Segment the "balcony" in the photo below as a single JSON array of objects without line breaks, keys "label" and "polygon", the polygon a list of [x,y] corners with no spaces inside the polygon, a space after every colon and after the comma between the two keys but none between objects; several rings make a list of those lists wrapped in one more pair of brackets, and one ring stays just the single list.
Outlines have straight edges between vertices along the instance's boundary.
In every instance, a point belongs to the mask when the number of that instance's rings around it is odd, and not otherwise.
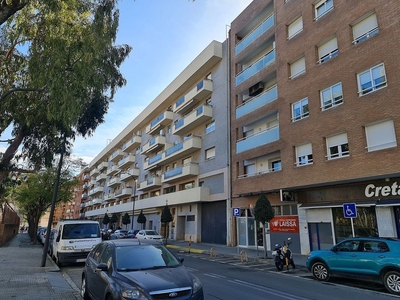
[{"label": "balcony", "polygon": [[95,187],[89,191],[89,196],[93,196],[97,194],[99,194],[103,192],[104,188],[103,186],[97,186]]},{"label": "balcony", "polygon": [[140,185],[138,188],[138,190],[144,190],[153,188],[162,186],[161,185],[161,177],[152,177],[140,183]]},{"label": "balcony", "polygon": [[149,124],[146,128],[146,132],[147,134],[151,134],[162,127],[172,122],[174,114],[172,111],[165,111],[162,113]]},{"label": "balcony", "polygon": [[122,168],[126,168],[130,166],[135,164],[136,160],[135,155],[131,154],[129,154],[119,161],[118,162],[117,164],[120,169]]},{"label": "balcony", "polygon": [[272,142],[279,140],[280,136],[279,131],[279,125],[268,130],[262,131],[258,133],[240,140],[236,143],[236,153],[238,153],[255,148],[261,146],[265,145]]},{"label": "balcony", "polygon": [[235,55],[237,55],[241,52],[252,43],[259,37],[274,25],[274,14],[272,14],[257,27],[242,39],[235,47]]},{"label": "balcony", "polygon": [[236,118],[239,118],[251,112],[255,111],[259,108],[277,99],[278,97],[278,91],[277,86],[274,86],[263,93],[246,101],[246,102],[242,104],[236,108]]},{"label": "balcony", "polygon": [[111,161],[115,163],[122,158],[123,158],[124,154],[122,150],[120,149],[119,149],[112,153],[113,154],[109,157],[109,161]]},{"label": "balcony", "polygon": [[184,165],[168,171],[163,174],[162,177],[161,181],[162,183],[166,183],[178,180],[183,179],[194,176],[197,176],[199,173],[199,168],[197,163],[190,163],[185,165]]},{"label": "balcony", "polygon": [[90,180],[90,175],[84,175],[83,180],[86,181]]},{"label": "balcony", "polygon": [[202,144],[201,137],[196,136],[192,136],[192,137],[185,140],[181,142],[166,150],[163,154],[163,158],[161,161],[162,164],[164,164],[185,156],[186,156],[191,153],[195,152],[201,149]]},{"label": "balcony", "polygon": [[115,200],[116,198],[115,199],[115,194],[113,193],[109,193],[104,195],[104,200],[106,201]]},{"label": "balcony", "polygon": [[269,65],[275,61],[275,49],[271,50],[271,51],[247,68],[239,73],[236,77],[236,86],[237,86],[251,77]]},{"label": "balcony", "polygon": [[184,114],[198,104],[203,99],[211,94],[213,90],[213,85],[211,80],[205,79],[198,83],[195,87],[186,94],[176,101],[173,107],[173,112],[176,113]]},{"label": "balcony", "polygon": [[89,188],[89,186],[86,182],[82,187],[83,190],[85,190]]},{"label": "balcony", "polygon": [[119,177],[114,177],[110,179],[107,185],[109,187],[114,187],[121,184],[121,181]]},{"label": "balcony", "polygon": [[121,149],[122,150],[125,152],[133,152],[137,149],[136,148],[140,147],[141,143],[141,136],[133,136],[129,141],[124,144],[123,145]]},{"label": "balcony", "polygon": [[108,162],[103,162],[101,163],[100,163],[98,167],[99,171],[103,171],[102,170],[107,168],[108,166]]},{"label": "balcony", "polygon": [[115,197],[118,198],[123,197],[130,196],[132,195],[132,191],[133,191],[132,187],[125,187],[127,188],[120,189],[115,192]]},{"label": "balcony", "polygon": [[98,168],[94,168],[94,169],[90,171],[90,176],[95,176],[100,173],[99,169]]},{"label": "balcony", "polygon": [[204,123],[212,118],[213,112],[213,110],[211,106],[207,105],[202,105],[188,115],[184,118],[175,123],[174,126],[172,133],[176,135],[182,135]]},{"label": "balcony", "polygon": [[128,181],[129,180],[133,178],[138,178],[139,174],[139,169],[135,168],[131,168],[124,172],[121,172],[120,174],[120,178],[122,182]]},{"label": "balcony", "polygon": [[87,193],[83,193],[81,197],[82,200],[84,200],[88,198],[88,194]]},{"label": "balcony", "polygon": [[107,177],[107,175],[105,174],[100,174],[100,175],[96,177],[96,182],[98,182],[105,181]]},{"label": "balcony", "polygon": [[114,165],[108,168],[106,173],[108,177],[109,176],[112,176],[118,172],[119,170],[118,166]]},{"label": "balcony", "polygon": [[98,198],[94,198],[90,201],[91,203],[91,205],[100,204],[102,203],[102,199]]},{"label": "balcony", "polygon": [[92,178],[90,182],[90,185],[96,185],[97,182],[95,178]]},{"label": "balcony", "polygon": [[144,145],[143,145],[142,149],[141,154],[145,154],[156,151],[157,150],[165,146],[166,144],[166,137],[160,135],[153,138],[147,143]]},{"label": "balcony", "polygon": [[163,157],[163,154],[161,153],[154,156],[145,161],[143,166],[144,170],[150,170],[158,166],[158,163],[160,163]]}]

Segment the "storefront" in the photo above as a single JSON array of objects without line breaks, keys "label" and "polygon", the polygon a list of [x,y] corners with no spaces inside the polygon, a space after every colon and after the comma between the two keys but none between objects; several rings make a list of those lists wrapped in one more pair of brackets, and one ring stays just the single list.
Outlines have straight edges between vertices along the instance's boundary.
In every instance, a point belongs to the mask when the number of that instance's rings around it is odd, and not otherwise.
[{"label": "storefront", "polygon": [[[344,185],[303,191],[299,193],[299,220],[300,224],[299,228],[301,240],[301,253],[306,254],[312,250],[327,249],[338,242],[346,238],[354,236],[367,237],[365,236],[382,237],[400,237],[400,189],[398,183],[399,181],[386,179],[381,181],[357,183],[353,185]],[[355,212],[354,217],[345,213],[349,203],[354,206]],[[317,198],[322,198],[321,195],[325,197],[318,202],[314,200]]]}]

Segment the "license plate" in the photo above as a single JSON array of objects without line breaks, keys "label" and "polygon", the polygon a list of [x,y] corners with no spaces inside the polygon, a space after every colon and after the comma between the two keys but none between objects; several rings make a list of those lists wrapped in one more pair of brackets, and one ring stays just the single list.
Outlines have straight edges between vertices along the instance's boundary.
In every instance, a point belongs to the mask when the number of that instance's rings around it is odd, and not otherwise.
[{"label": "license plate", "polygon": [[85,262],[87,260],[85,259],[78,259],[75,261],[80,262]]}]

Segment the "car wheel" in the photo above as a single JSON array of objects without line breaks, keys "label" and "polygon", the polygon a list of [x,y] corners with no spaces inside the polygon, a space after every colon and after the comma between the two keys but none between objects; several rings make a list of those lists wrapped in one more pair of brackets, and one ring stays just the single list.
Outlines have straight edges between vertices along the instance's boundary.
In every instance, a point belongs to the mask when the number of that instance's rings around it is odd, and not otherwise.
[{"label": "car wheel", "polygon": [[330,277],[329,271],[327,267],[324,263],[320,262],[317,262],[313,264],[311,270],[313,276],[316,280],[323,281],[328,281]]},{"label": "car wheel", "polygon": [[390,293],[400,295],[400,273],[396,271],[388,271],[384,276],[384,283],[385,287]]},{"label": "car wheel", "polygon": [[90,296],[89,296],[87,288],[86,278],[84,275],[82,278],[80,294],[83,299],[86,300],[90,300]]},{"label": "car wheel", "polygon": [[59,259],[58,254],[56,258],[56,263],[58,267],[62,267],[62,264]]}]

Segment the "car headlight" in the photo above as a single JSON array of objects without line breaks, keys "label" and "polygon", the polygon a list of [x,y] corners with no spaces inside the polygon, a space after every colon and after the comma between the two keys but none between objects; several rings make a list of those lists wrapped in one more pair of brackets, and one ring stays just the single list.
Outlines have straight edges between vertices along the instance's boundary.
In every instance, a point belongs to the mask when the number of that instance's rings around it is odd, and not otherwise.
[{"label": "car headlight", "polygon": [[74,247],[72,246],[63,246],[62,245],[61,250],[74,250]]},{"label": "car headlight", "polygon": [[202,287],[202,285],[200,281],[197,277],[193,277],[193,293],[197,293]]},{"label": "car headlight", "polygon": [[135,288],[123,288],[122,291],[122,297],[125,299],[148,299],[142,292]]}]

